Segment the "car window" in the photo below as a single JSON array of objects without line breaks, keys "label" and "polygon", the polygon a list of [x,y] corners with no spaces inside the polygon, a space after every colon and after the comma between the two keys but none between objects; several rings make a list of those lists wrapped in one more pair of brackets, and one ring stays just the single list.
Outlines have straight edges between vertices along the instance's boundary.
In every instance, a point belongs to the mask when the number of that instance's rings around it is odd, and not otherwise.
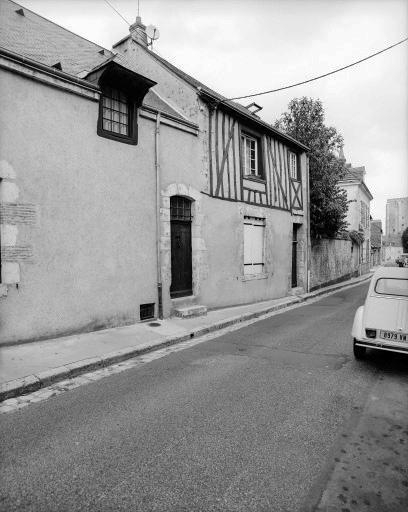
[{"label": "car window", "polygon": [[375,292],[379,294],[392,295],[408,297],[408,279],[386,278],[381,278],[377,280],[375,287]]}]

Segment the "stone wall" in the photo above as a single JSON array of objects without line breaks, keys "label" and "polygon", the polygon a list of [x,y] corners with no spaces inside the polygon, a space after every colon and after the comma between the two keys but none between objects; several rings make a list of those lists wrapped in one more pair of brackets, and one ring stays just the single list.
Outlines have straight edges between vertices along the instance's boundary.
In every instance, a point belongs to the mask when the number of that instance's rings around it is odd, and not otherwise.
[{"label": "stone wall", "polygon": [[342,281],[358,275],[358,265],[353,253],[357,250],[350,240],[334,239],[322,239],[312,243],[311,258],[311,290],[317,289],[323,286]]}]

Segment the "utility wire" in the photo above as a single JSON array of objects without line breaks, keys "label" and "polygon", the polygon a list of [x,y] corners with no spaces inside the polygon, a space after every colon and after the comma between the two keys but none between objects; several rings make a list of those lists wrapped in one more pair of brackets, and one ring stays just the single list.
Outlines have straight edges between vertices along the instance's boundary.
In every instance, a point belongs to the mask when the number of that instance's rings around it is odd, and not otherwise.
[{"label": "utility wire", "polygon": [[104,0],[106,4],[107,4],[123,19],[129,27],[132,24],[127,20],[122,15],[108,0]]},{"label": "utility wire", "polygon": [[233,98],[229,98],[222,101],[226,101],[235,100],[249,98],[276,92],[283,90],[288,89],[320,79],[346,69],[363,62],[378,55],[395,47],[407,41],[408,37],[400,41],[377,52],[343,67],[337,69],[310,79],[286,86],[266,91],[255,93]]}]

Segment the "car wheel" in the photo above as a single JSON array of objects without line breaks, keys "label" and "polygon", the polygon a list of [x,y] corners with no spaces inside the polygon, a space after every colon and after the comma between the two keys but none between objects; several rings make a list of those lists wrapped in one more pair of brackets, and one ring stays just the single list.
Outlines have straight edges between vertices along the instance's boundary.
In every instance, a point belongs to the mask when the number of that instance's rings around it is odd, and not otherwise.
[{"label": "car wheel", "polygon": [[355,340],[353,344],[353,349],[354,357],[357,359],[364,359],[366,355],[366,347],[357,346]]}]

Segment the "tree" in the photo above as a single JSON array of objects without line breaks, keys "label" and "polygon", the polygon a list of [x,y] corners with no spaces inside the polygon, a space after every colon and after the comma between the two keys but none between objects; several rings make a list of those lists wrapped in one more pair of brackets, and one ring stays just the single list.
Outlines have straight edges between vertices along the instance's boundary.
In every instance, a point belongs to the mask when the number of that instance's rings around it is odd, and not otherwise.
[{"label": "tree", "polygon": [[408,226],[403,232],[401,237],[401,241],[403,249],[403,253],[408,253]]},{"label": "tree", "polygon": [[326,126],[324,122],[324,109],[320,100],[315,100],[311,98],[303,97],[293,99],[288,106],[288,111],[282,114],[276,122],[275,127],[283,131],[309,147],[309,171],[310,193],[310,225],[312,238],[333,237],[343,230],[347,228],[346,218],[348,206],[346,192],[339,187],[338,182],[345,174],[346,169],[344,160],[340,159],[336,156],[343,144],[343,137],[337,133],[336,128]]}]

